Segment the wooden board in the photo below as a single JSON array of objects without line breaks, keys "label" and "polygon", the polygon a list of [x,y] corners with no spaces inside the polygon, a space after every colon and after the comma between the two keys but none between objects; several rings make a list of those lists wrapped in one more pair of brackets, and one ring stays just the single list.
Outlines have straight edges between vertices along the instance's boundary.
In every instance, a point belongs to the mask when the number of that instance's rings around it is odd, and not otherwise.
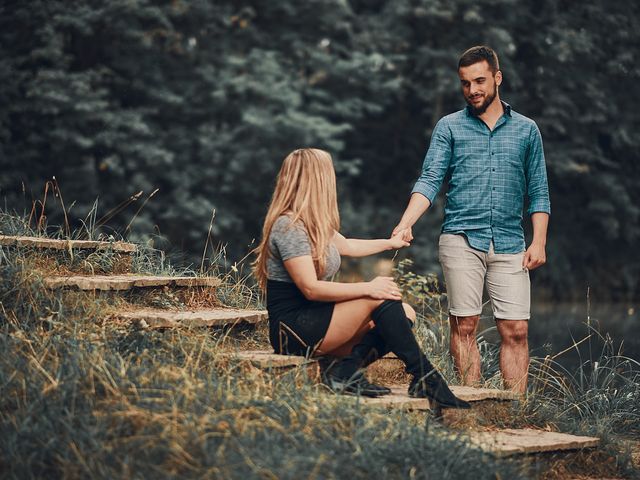
[{"label": "wooden board", "polygon": [[50,289],[67,288],[73,288],[83,290],[128,290],[134,288],[170,286],[187,287],[213,287],[217,286],[221,283],[220,279],[213,277],[179,277],[165,276],[143,275],[125,274],[123,275],[102,275],[84,276],[80,275],[68,276],[57,276],[45,277],[43,280],[45,286]]},{"label": "wooden board", "polygon": [[136,251],[136,244],[118,241],[114,242],[81,240],[63,240],[40,237],[18,236],[12,236],[0,235],[0,245],[7,246],[13,246],[62,250],[82,249],[105,250],[110,250],[122,253],[131,253]]},{"label": "wooden board", "polygon": [[190,327],[204,327],[233,325],[242,322],[254,324],[267,320],[267,312],[263,310],[252,310],[221,308],[195,309],[185,310],[169,310],[149,308],[114,314],[113,317],[130,320],[145,326],[155,328]]},{"label": "wooden board", "polygon": [[508,456],[520,454],[528,454],[555,451],[582,449],[599,446],[600,440],[595,437],[577,436],[568,434],[531,429],[505,429],[492,431],[476,431],[464,433],[471,443],[485,451],[498,456]]},{"label": "wooden board", "polygon": [[304,366],[317,363],[317,360],[313,359],[307,359],[303,356],[283,355],[276,354],[271,350],[252,350],[250,351],[240,351],[228,354],[234,359],[251,362],[254,366],[262,369],[277,368],[288,368]]},{"label": "wooden board", "polygon": [[[376,405],[392,408],[402,408],[412,410],[430,410],[432,407],[429,400],[425,398],[414,398],[409,396],[407,392],[408,386],[393,385],[389,387],[393,391],[390,395],[374,398],[363,398],[360,400],[367,404]],[[453,393],[461,399],[471,403],[480,401],[493,400],[503,401],[510,400],[516,400],[520,397],[515,393],[510,391],[496,389],[478,388],[462,386],[450,386]]]}]

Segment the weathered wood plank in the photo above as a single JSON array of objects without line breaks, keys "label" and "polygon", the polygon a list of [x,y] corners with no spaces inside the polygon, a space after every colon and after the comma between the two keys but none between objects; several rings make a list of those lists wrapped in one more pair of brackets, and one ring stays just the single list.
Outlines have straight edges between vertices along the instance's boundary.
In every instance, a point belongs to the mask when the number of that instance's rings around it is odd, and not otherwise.
[{"label": "weathered wood plank", "polygon": [[[430,410],[432,407],[429,400],[425,398],[414,398],[409,396],[407,392],[408,385],[394,385],[388,387],[392,390],[391,394],[376,398],[363,398],[363,401],[368,404],[382,406],[390,408],[402,408],[410,410]],[[519,398],[516,393],[509,391],[494,389],[469,387],[463,386],[450,386],[453,393],[459,398],[471,403],[488,400],[496,400],[500,401],[509,400],[515,400]]]},{"label": "weathered wood plank", "polygon": [[223,308],[193,309],[187,310],[165,310],[149,308],[145,308],[136,310],[114,314],[113,317],[139,323],[152,328],[197,327],[227,326],[243,322],[254,324],[267,320],[267,312],[263,310],[250,310]]},{"label": "weathered wood plank", "polygon": [[213,277],[180,277],[145,275],[124,274],[122,275],[101,275],[85,276],[81,275],[67,276],[57,276],[45,277],[43,280],[45,287],[52,289],[65,288],[74,288],[82,290],[126,290],[134,288],[172,286],[205,287],[216,287],[221,283],[220,279]]},{"label": "weathered wood plank", "polygon": [[553,451],[559,451],[592,448],[599,445],[600,439],[595,437],[577,436],[568,434],[531,429],[503,429],[505,430],[481,431],[472,431],[465,434],[472,444],[489,453],[499,456],[508,456],[520,454],[529,454]]},{"label": "weathered wood plank", "polygon": [[53,239],[41,237],[19,236],[12,236],[0,235],[0,245],[7,246],[13,246],[62,250],[82,249],[105,250],[110,250],[121,253],[131,253],[135,252],[137,248],[135,244],[119,241],[112,242],[100,241],[78,240],[67,240]]},{"label": "weathered wood plank", "polygon": [[233,352],[229,354],[232,358],[243,361],[249,361],[256,367],[263,369],[276,368],[288,368],[304,366],[318,362],[314,359],[307,359],[303,356],[283,355],[276,354],[271,350],[252,350],[250,351],[241,351]]},{"label": "weathered wood plank", "polygon": [[521,399],[521,395],[515,392],[508,390],[462,386],[455,386],[450,386],[450,387],[454,394],[465,401],[474,402],[489,400],[512,401]]}]

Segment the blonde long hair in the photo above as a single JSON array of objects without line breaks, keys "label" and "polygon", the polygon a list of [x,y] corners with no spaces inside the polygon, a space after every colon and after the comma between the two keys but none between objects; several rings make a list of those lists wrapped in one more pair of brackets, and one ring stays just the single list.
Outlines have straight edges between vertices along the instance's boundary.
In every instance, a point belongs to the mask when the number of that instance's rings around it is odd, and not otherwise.
[{"label": "blonde long hair", "polygon": [[326,266],[325,253],[335,232],[339,230],[339,216],[337,204],[336,179],[331,155],[325,151],[313,148],[303,148],[291,152],[284,160],[277,177],[276,186],[263,225],[261,242],[255,250],[257,257],[253,265],[255,275],[262,289],[266,289],[267,271],[267,258],[272,255],[269,246],[269,237],[274,223],[278,217],[284,214],[290,215],[292,224],[301,221],[309,237],[314,265],[318,276],[322,275]]}]

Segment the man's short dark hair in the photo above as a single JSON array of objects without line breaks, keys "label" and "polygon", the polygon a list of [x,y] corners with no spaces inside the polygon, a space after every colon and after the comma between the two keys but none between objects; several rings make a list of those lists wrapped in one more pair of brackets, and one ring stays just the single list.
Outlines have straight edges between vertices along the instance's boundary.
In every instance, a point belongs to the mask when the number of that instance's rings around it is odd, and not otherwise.
[{"label": "man's short dark hair", "polygon": [[494,50],[487,46],[475,46],[465,51],[461,56],[458,63],[458,69],[472,65],[483,61],[487,61],[492,72],[494,75],[499,69],[499,62],[498,57]]}]

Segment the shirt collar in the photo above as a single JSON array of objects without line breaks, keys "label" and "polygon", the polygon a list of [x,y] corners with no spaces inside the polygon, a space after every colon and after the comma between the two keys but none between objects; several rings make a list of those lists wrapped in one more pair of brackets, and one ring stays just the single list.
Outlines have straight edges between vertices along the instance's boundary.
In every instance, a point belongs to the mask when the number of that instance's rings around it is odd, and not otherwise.
[{"label": "shirt collar", "polygon": [[[503,107],[504,113],[508,115],[510,117],[512,116],[511,111],[511,106],[507,103],[501,100],[501,103]],[[475,117],[477,115],[474,115],[472,111],[471,106],[467,105],[465,109],[467,116],[471,116]]]}]

